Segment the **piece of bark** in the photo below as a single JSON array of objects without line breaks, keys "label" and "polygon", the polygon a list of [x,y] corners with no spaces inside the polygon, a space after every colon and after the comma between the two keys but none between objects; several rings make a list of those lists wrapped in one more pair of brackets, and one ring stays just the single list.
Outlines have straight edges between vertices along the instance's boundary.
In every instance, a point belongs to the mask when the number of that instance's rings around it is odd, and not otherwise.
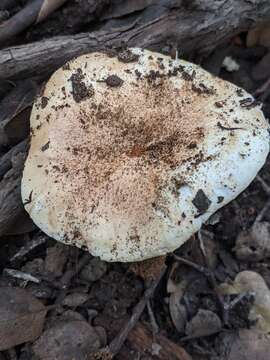
[{"label": "piece of bark", "polygon": [[5,154],[0,158],[0,179],[1,181],[3,177],[12,167],[12,157],[17,155],[18,153],[25,152],[27,151],[29,140],[27,139],[14,146]]},{"label": "piece of bark", "polygon": [[19,152],[14,156],[12,158],[12,167],[5,175],[0,183],[0,237],[6,234],[12,226],[14,226],[20,217],[25,212],[23,204],[21,198],[21,182],[22,172],[24,164],[26,153],[24,152]]},{"label": "piece of bark", "polygon": [[173,342],[164,336],[159,334],[153,340],[153,337],[148,329],[140,323],[129,333],[128,339],[131,347],[141,353],[145,352],[153,355],[155,359],[164,360],[192,360],[191,356],[179,345]]},{"label": "piece of bark", "polygon": [[84,33],[71,36],[63,36],[24,45],[3,49],[0,53],[0,78],[24,78],[36,74],[48,74],[72,58],[81,54],[108,47],[135,46],[145,47],[155,50],[160,50],[165,46],[179,46],[181,56],[196,51],[207,54],[218,45],[225,42],[234,35],[249,28],[257,22],[266,20],[270,18],[270,2],[266,0],[233,0],[221,1],[195,0],[191,2],[171,0],[159,0],[140,11],[115,19],[109,20],[99,27],[99,30],[89,33]]},{"label": "piece of bark", "polygon": [[26,80],[21,82],[1,101],[0,106],[0,146],[7,146],[16,144],[24,139],[29,135],[30,125],[30,120],[29,122],[31,108],[32,104],[37,93],[39,89],[39,85],[34,81],[30,80]]}]

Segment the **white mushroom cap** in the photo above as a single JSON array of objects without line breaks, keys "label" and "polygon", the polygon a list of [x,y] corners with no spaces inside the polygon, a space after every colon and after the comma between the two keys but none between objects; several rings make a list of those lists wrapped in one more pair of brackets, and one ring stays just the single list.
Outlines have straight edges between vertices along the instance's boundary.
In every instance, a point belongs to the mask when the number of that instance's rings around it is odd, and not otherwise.
[{"label": "white mushroom cap", "polygon": [[59,241],[86,248],[94,255],[108,261],[136,261],[162,255],[172,251],[185,242],[216,211],[234,198],[247,187],[264,163],[269,150],[268,124],[259,107],[245,91],[232,84],[215,77],[193,64],[141,49],[132,49],[114,57],[101,53],[94,53],[78,57],[54,73],[47,84],[42,95],[36,100],[31,117],[32,138],[30,150],[25,166],[22,183],[22,198],[32,219],[45,233]]}]

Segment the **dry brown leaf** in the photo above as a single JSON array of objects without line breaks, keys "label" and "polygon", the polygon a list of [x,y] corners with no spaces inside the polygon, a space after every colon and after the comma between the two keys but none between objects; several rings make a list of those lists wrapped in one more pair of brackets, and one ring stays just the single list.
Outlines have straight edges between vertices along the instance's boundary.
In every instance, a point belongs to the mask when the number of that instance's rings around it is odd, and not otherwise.
[{"label": "dry brown leaf", "polygon": [[207,336],[214,334],[220,331],[222,327],[222,324],[220,319],[214,312],[207,310],[203,309],[199,309],[199,310],[195,316],[187,323],[186,327],[186,331],[187,337],[185,338],[195,338]]},{"label": "dry brown leaf", "polygon": [[47,310],[42,303],[25,290],[20,288],[10,287],[1,287],[0,292],[0,351],[6,350],[15,346],[26,342],[35,340],[41,334]]},{"label": "dry brown leaf", "polygon": [[180,286],[178,286],[178,288],[175,292],[171,293],[169,300],[169,309],[172,321],[175,327],[179,332],[183,333],[184,331],[187,319],[187,313],[186,308],[182,303],[181,305],[181,300],[183,296],[184,290],[185,289]]},{"label": "dry brown leaf", "polygon": [[99,349],[100,345],[99,336],[92,326],[90,326],[86,321],[60,321],[52,327],[45,331],[38,340],[34,343],[33,348],[34,354],[41,360],[69,360],[73,359],[80,360],[85,360],[90,353]]}]

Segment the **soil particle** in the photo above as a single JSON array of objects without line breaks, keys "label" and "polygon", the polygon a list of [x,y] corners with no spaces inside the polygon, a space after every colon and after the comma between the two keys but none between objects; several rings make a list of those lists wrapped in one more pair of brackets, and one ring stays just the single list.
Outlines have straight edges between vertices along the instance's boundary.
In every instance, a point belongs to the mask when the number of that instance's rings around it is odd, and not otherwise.
[{"label": "soil particle", "polygon": [[68,62],[62,66],[62,69],[65,70],[70,70],[70,66]]},{"label": "soil particle", "polygon": [[94,90],[92,86],[88,86],[83,82],[84,76],[81,69],[79,67],[76,72],[70,77],[70,81],[72,82],[72,94],[75,101],[75,102],[79,103],[84,100],[94,95]]},{"label": "soil particle", "polygon": [[[203,83],[199,83],[199,85],[192,84],[192,90],[200,95],[201,94],[205,94],[212,95],[214,94],[214,90],[210,88],[209,88],[205,85]],[[216,103],[215,105],[217,106]]]},{"label": "soil particle", "polygon": [[43,152],[47,150],[48,148],[49,150],[50,141],[49,141],[41,147],[41,151]]},{"label": "soil particle", "polygon": [[48,98],[43,96],[41,99],[41,108],[43,109],[47,106],[49,98],[48,100]]},{"label": "soil particle", "polygon": [[110,77],[109,75],[105,81],[108,86],[113,87],[118,87],[122,85],[123,83],[123,81],[119,76],[115,75],[110,75]]},{"label": "soil particle", "polygon": [[131,50],[128,49],[123,51],[118,54],[118,60],[121,62],[125,63],[129,63],[138,61],[139,57],[139,55],[138,54],[134,54]]}]

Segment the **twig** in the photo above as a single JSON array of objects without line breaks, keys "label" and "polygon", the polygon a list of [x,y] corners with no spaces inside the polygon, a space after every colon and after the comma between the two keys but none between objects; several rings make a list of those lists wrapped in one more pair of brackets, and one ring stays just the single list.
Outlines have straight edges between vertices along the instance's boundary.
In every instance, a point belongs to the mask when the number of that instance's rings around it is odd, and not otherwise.
[{"label": "twig", "polygon": [[210,276],[210,270],[205,267],[197,264],[189,260],[177,255],[173,254],[172,254],[175,260],[184,264],[188,266],[193,268],[199,272],[204,274],[207,278]]},{"label": "twig", "polygon": [[103,357],[107,359],[112,359],[119,352],[121,348],[128,336],[130,332],[136,325],[148,302],[153,295],[156,288],[164,274],[166,270],[164,267],[160,274],[156,279],[152,280],[152,282],[149,286],[145,291],[142,298],[135,307],[133,311],[132,315],[129,320],[123,328],[119,333],[112,341],[110,344],[93,355],[94,359],[102,359]]},{"label": "twig", "polygon": [[30,241],[29,241],[16,253],[11,257],[10,262],[13,263],[21,259],[27,255],[30,252],[39,246],[45,243],[47,240],[46,236],[42,234],[42,235],[39,236]]},{"label": "twig", "polygon": [[2,24],[0,28],[0,44],[2,44],[13,37],[20,33],[28,27],[33,24],[38,23],[43,20],[51,13],[66,2],[66,0],[35,0],[28,3],[22,10],[17,13],[11,18]]},{"label": "twig", "polygon": [[201,251],[204,259],[205,266],[201,266],[191,261],[178,256],[177,257],[174,253],[173,255],[176,260],[181,262],[191,267],[200,272],[206,276],[213,290],[214,291],[219,302],[220,307],[222,314],[222,318],[224,318],[224,303],[223,299],[218,290],[218,287],[215,276],[213,272],[210,267],[204,245],[203,238],[201,232],[198,233]]},{"label": "twig", "polygon": [[240,302],[245,298],[254,298],[255,294],[254,292],[245,292],[247,293],[242,293],[238,295],[232,300],[228,302],[225,299],[224,304],[224,318],[223,320],[225,325],[228,325],[229,319],[229,312]]},{"label": "twig", "polygon": [[32,275],[15,269],[6,268],[2,271],[6,274],[15,278],[26,281],[27,282],[40,283],[40,279]]},{"label": "twig", "polygon": [[156,320],[151,304],[151,300],[149,299],[147,302],[147,309],[150,320],[152,331],[153,335],[155,336],[159,331],[159,327]]}]

